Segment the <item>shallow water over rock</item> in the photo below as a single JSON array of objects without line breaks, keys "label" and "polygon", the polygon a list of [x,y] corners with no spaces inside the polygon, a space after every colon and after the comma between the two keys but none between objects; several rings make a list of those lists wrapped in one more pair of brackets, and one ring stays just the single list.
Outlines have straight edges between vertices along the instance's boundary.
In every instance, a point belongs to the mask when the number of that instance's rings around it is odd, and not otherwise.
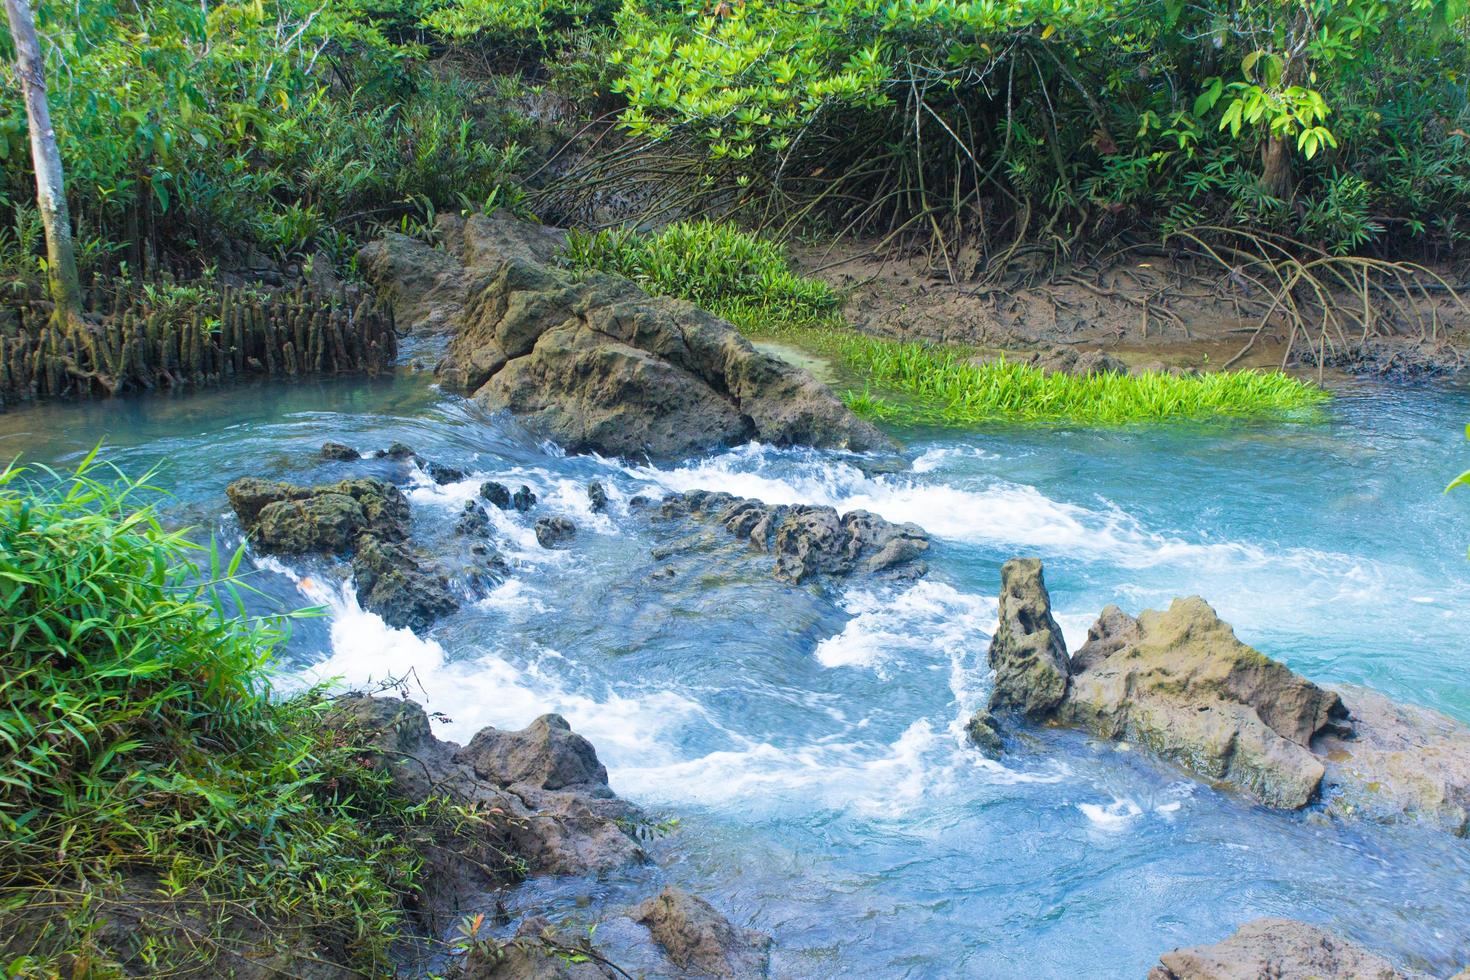
[{"label": "shallow water over rock", "polygon": [[[678,824],[648,846],[665,864],[603,879],[532,880],[508,900],[513,916],[555,899],[553,916],[599,927],[598,944],[629,971],[648,965],[627,910],[671,882],[709,899],[737,925],[772,935],[774,976],[1141,976],[1165,949],[1218,941],[1247,919],[1276,914],[1322,924],[1410,966],[1446,974],[1470,961],[1470,843],[1436,832],[1270,812],[1120,745],[1045,729],[995,763],[966,743],[962,725],[990,691],[985,661],[1002,560],[1019,553],[1042,557],[1058,620],[1073,650],[1103,605],[1164,608],[1174,595],[1202,594],[1248,643],[1319,682],[1361,684],[1469,721],[1470,501],[1439,493],[1463,461],[1464,393],[1363,388],[1337,399],[1330,424],[1196,426],[1114,431],[1015,429],[904,434],[909,470],[846,454],[744,447],[668,468],[561,455],[409,373],[389,381],[260,386],[194,396],[36,409],[0,415],[0,451],[65,467],[105,436],[109,459],[133,473],[159,464],[158,482],[175,490],[168,515],[239,541],[224,485],[244,474],[308,485],[367,474],[405,480],[416,541],[434,553],[487,479],[535,492],[535,508],[485,511],[510,575],[418,637],[361,610],[335,564],[325,559],[258,559],[254,584],[290,606],[321,602],[327,616],[297,623],[284,666],[288,681],[335,675],[355,684],[404,675],[411,694],[450,719],[436,734],[464,741],[486,723],[514,729],[555,711],[595,745],[617,793]],[[783,584],[741,543],[681,551],[678,532],[628,502],[699,488],[767,502],[821,504],[921,525],[933,537],[924,580],[854,578]],[[411,463],[319,460],[327,439],[367,452],[399,441],[466,476],[441,485]],[[536,543],[537,518],[569,517],[577,534],[553,551]],[[595,479],[607,489],[606,509],[594,511],[585,486]]]}]

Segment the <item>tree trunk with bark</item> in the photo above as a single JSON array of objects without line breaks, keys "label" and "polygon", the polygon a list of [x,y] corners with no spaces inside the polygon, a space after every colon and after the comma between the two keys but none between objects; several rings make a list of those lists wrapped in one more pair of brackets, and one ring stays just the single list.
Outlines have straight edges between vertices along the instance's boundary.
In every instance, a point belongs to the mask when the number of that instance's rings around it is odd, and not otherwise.
[{"label": "tree trunk with bark", "polygon": [[17,54],[17,74],[21,82],[27,114],[38,205],[45,231],[48,257],[48,281],[57,316],[68,328],[81,326],[82,294],[77,269],[69,213],[64,190],[62,165],[49,111],[43,61],[29,0],[3,0]]}]

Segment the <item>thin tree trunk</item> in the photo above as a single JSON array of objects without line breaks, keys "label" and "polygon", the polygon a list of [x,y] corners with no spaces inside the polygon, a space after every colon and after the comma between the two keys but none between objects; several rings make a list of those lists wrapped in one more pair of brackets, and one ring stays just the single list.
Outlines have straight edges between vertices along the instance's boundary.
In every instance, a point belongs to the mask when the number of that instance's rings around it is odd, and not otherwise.
[{"label": "thin tree trunk", "polygon": [[38,202],[47,241],[49,286],[58,317],[64,319],[68,327],[81,324],[82,296],[77,269],[68,208],[64,191],[62,166],[49,111],[42,58],[29,0],[4,0],[11,33],[17,52],[17,73],[21,82],[27,114]]},{"label": "thin tree trunk", "polygon": [[1295,183],[1293,169],[1291,144],[1285,139],[1278,136],[1268,136],[1262,147],[1262,173],[1260,182],[1263,189],[1272,196],[1284,201],[1290,201],[1293,195]]}]

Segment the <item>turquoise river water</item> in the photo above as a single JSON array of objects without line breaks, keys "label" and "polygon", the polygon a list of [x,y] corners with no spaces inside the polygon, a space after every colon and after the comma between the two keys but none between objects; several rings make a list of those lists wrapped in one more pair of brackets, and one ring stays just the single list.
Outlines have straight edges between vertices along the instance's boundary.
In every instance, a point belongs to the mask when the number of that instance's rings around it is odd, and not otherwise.
[{"label": "turquoise river water", "polygon": [[[444,487],[412,473],[415,533],[431,547],[484,478],[531,486],[542,499],[536,514],[567,514],[581,529],[568,551],[538,549],[525,515],[492,513],[512,577],[420,638],[359,610],[345,582],[327,566],[256,561],[255,583],[290,605],[325,604],[329,615],[300,625],[287,648],[286,683],[330,675],[355,685],[408,674],[414,695],[451,719],[439,734],[464,741],[483,724],[516,727],[556,710],[596,744],[617,792],[678,825],[651,846],[661,864],[598,880],[532,880],[507,899],[512,915],[549,903],[576,930],[598,921],[597,942],[632,973],[648,967],[638,929],[617,913],[670,879],[706,896],[738,922],[773,935],[776,977],[1141,977],[1164,949],[1220,939],[1244,920],[1269,913],[1320,922],[1414,967],[1445,975],[1470,962],[1470,843],[1408,827],[1353,826],[1263,810],[1120,746],[1065,732],[1042,732],[996,763],[966,745],[961,724],[989,691],[984,652],[995,621],[999,563],[1018,553],[1042,556],[1060,622],[1074,647],[1108,601],[1134,612],[1191,592],[1205,596],[1243,639],[1317,680],[1360,683],[1470,722],[1470,498],[1440,493],[1470,457],[1462,432],[1470,402],[1462,391],[1355,388],[1337,397],[1327,422],[1095,430],[989,429],[973,432],[903,432],[905,468],[840,454],[746,446],[669,467],[563,455],[407,372],[392,380],[252,387],[192,396],[22,410],[0,415],[0,454],[65,466],[105,439],[105,458],[135,474],[159,465],[170,519],[240,541],[222,490],[237,475],[261,475],[308,482],[340,475],[313,455],[327,438],[368,450],[399,440],[472,476]],[[790,588],[771,579],[760,560],[717,556],[670,579],[651,579],[653,530],[628,499],[694,488],[868,510],[925,526],[935,539],[928,578],[901,586],[861,580]],[[613,501],[607,514],[591,514],[582,486],[602,479]]]}]

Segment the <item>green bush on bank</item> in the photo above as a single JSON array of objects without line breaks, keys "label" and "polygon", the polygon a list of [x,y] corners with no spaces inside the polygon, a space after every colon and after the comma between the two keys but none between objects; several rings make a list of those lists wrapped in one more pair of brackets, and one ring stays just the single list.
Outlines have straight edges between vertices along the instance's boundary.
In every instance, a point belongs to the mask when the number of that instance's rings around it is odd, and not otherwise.
[{"label": "green bush on bank", "polygon": [[[147,498],[157,494],[142,482],[98,480],[90,460],[68,478],[11,467],[0,474],[0,688],[0,927],[6,931],[7,976],[108,976],[125,960],[132,974],[167,975],[177,967],[229,973],[241,946],[266,936],[308,954],[375,973],[387,972],[388,948],[399,930],[403,896],[412,889],[427,825],[437,814],[397,802],[382,775],[320,720],[328,702],[321,692],[275,700],[266,679],[271,653],[281,638],[279,623],[249,618],[237,607],[236,564],[161,526]],[[189,559],[203,553],[209,564],[196,568]]]},{"label": "green bush on bank", "polygon": [[827,283],[795,274],[783,246],[728,224],[706,221],[674,223],[652,234],[631,230],[611,230],[594,233],[572,231],[567,239],[566,260],[572,267],[612,273],[634,280],[652,293],[681,297],[731,321],[755,323],[761,320],[806,321],[831,316],[841,300]]},{"label": "green bush on bank", "polygon": [[[351,255],[355,229],[427,210],[514,204],[521,152],[515,142],[526,124],[499,105],[487,87],[427,71],[411,0],[380,3],[350,0],[195,3],[190,0],[159,0],[145,4],[42,0],[35,4],[46,53],[49,93],[83,270],[110,273],[126,261],[134,274],[147,273],[153,256],[167,254],[207,263],[211,255],[254,248],[277,257],[323,249],[339,260]],[[25,118],[8,32],[0,31],[0,243],[0,278],[34,270],[40,250]]]}]

